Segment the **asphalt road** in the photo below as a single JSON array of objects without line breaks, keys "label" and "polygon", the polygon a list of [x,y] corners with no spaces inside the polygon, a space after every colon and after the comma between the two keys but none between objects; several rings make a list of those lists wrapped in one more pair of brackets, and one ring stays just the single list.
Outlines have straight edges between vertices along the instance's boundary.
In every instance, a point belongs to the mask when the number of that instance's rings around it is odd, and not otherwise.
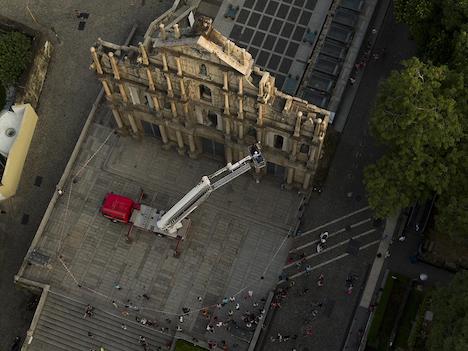
[{"label": "asphalt road", "polygon": [[[378,32],[373,52],[386,52],[377,60],[371,59],[365,68],[358,73],[362,75],[359,85],[349,86],[344,98],[348,98],[353,89],[358,89],[328,175],[321,194],[314,194],[303,216],[303,232],[367,206],[366,197],[362,180],[364,167],[377,159],[381,155],[382,151],[370,135],[368,130],[369,116],[377,95],[379,83],[388,76],[391,70],[399,68],[401,61],[415,54],[415,46],[409,39],[406,27],[395,22],[391,6]],[[326,285],[328,276],[333,281],[318,290],[316,284],[316,273],[297,282],[284,304],[285,308],[277,310],[269,328],[268,335],[263,345],[263,350],[290,350],[295,347],[298,351],[313,350],[324,350],[331,351],[340,350],[347,333],[347,327],[352,319],[354,307],[359,301],[358,297],[344,296],[342,286],[350,269],[361,276],[355,285],[355,291],[363,285],[362,275],[374,259],[375,249],[374,250],[355,257],[347,257],[328,266],[324,269]],[[330,300],[334,302],[334,311],[327,315],[320,316],[310,324],[312,335],[301,335],[304,330],[304,318],[310,309],[310,301]],[[288,342],[278,342],[278,334],[287,335],[301,334],[295,341],[292,337]],[[298,296],[303,288],[309,288],[308,297]],[[373,28],[372,23],[369,28]]]},{"label": "asphalt road", "polygon": [[[133,25],[137,23],[142,31],[146,30],[149,23],[172,5],[172,0],[157,1],[131,0],[88,2],[84,3],[78,0],[0,0],[1,15],[22,23],[44,33],[54,46],[53,54],[37,111],[39,119],[17,195],[12,200],[1,203],[0,208],[7,213],[0,215],[0,307],[0,350],[9,350],[14,337],[18,335],[24,337],[35,308],[27,308],[31,297],[29,292],[17,289],[13,283],[13,278],[21,263],[73,148],[99,90],[99,85],[94,73],[88,69],[91,62],[89,49],[98,37],[114,42],[123,42],[128,35]],[[75,10],[90,13],[84,29],[79,31]],[[33,185],[37,176],[43,177],[41,187]],[[24,215],[29,215],[27,224],[21,224]],[[27,4],[32,14],[27,9]]]}]

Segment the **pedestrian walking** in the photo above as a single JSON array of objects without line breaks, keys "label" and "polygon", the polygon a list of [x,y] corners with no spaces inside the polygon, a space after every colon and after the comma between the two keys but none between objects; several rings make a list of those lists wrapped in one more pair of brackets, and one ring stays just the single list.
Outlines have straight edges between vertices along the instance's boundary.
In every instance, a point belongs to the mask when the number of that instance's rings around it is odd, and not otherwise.
[{"label": "pedestrian walking", "polygon": [[184,322],[184,320],[183,316],[179,316],[179,322],[182,323]]},{"label": "pedestrian walking", "polygon": [[176,330],[179,332],[183,331],[182,330],[181,326],[179,325],[177,325]]},{"label": "pedestrian walking", "polygon": [[311,265],[307,265],[305,269],[305,273],[308,275],[310,275],[310,273],[312,270],[312,269]]},{"label": "pedestrian walking", "polygon": [[148,344],[145,337],[140,335],[139,338],[139,343],[144,349],[146,351],[148,350]]},{"label": "pedestrian walking", "polygon": [[241,309],[240,308],[240,304],[238,303],[236,303],[235,308],[237,310]]},{"label": "pedestrian walking", "polygon": [[197,299],[199,302],[202,302],[203,298],[200,296],[198,296]]},{"label": "pedestrian walking", "polygon": [[123,330],[127,330],[127,326],[126,325],[122,323],[121,326],[121,327]]},{"label": "pedestrian walking", "polygon": [[91,318],[93,316],[94,312],[94,307],[89,304],[85,307],[85,313],[83,317],[84,318],[88,317]]},{"label": "pedestrian walking", "polygon": [[113,287],[118,290],[121,290],[123,288],[116,282],[115,281]]},{"label": "pedestrian walking", "polygon": [[229,310],[228,313],[229,316],[232,316],[234,312],[231,310]]},{"label": "pedestrian walking", "polygon": [[318,278],[317,283],[318,286],[321,287],[324,285],[324,277],[323,273],[321,273]]},{"label": "pedestrian walking", "polygon": [[229,299],[230,302],[234,302],[235,301],[235,297],[233,296],[232,295]]},{"label": "pedestrian walking", "polygon": [[146,293],[141,296],[147,300],[150,300],[150,298]]},{"label": "pedestrian walking", "polygon": [[112,302],[112,303],[115,308],[118,309],[118,306],[116,302],[115,301],[114,299]]}]

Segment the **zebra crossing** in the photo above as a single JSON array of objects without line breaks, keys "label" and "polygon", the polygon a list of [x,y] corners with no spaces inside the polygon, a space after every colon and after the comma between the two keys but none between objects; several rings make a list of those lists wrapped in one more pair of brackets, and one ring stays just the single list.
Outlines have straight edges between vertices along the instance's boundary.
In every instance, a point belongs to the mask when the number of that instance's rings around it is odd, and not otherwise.
[{"label": "zebra crossing", "polygon": [[[289,279],[293,279],[318,269],[350,255],[358,256],[361,251],[374,247],[380,242],[382,234],[383,223],[373,218],[373,214],[369,207],[364,207],[360,209],[301,233],[300,236],[296,237],[289,252],[288,259],[283,269],[283,276]],[[318,253],[317,246],[320,242],[320,234],[328,231],[328,237],[324,248]]]}]

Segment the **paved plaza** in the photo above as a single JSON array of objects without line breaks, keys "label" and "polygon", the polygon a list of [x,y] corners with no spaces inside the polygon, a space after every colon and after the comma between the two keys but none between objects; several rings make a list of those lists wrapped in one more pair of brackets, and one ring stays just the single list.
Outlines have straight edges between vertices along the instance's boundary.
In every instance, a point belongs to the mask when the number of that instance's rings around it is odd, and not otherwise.
[{"label": "paved plaza", "polygon": [[[126,243],[127,225],[110,222],[100,214],[99,209],[105,194],[110,191],[137,199],[141,188],[145,193],[143,203],[162,209],[168,209],[200,180],[202,175],[210,174],[222,167],[221,163],[207,159],[192,160],[172,150],[164,151],[157,139],[148,137],[140,140],[116,136],[108,126],[94,124],[85,140],[69,180],[64,188],[64,194],[57,202],[44,231],[34,246],[34,254],[29,256],[20,277],[51,285],[51,292],[64,294],[83,303],[89,303],[117,316],[130,304],[131,315],[122,318],[135,319],[136,315],[147,318],[174,331],[183,307],[192,310],[180,325],[187,334],[214,340],[221,338],[231,344],[237,343],[240,349],[246,349],[255,327],[246,328],[240,320],[242,312],[261,310],[263,304],[262,300],[275,285],[287,254],[289,242],[287,236],[296,219],[300,199],[296,192],[283,191],[274,183],[267,179],[257,184],[250,175],[244,175],[217,191],[190,216],[192,221],[189,235],[180,247],[181,255],[174,258],[175,240],[134,229],[132,233],[133,243]],[[215,314],[219,320],[227,320],[229,308],[235,310],[234,318],[239,325],[229,333],[223,327],[210,334],[205,328],[210,322],[199,310],[205,306],[210,306],[212,324]],[[214,306],[224,298],[234,296],[241,306],[237,311],[234,303],[219,310]],[[106,108],[101,108],[99,120],[111,117]],[[38,264],[37,256],[49,261],[47,266]],[[253,298],[244,298],[249,290],[253,291]],[[113,299],[119,305],[118,312],[112,304]],[[131,309],[138,305],[139,313]],[[114,288],[117,282],[122,289]],[[252,307],[255,302],[259,304],[256,308]]]},{"label": "paved plaza", "polygon": [[[279,289],[285,289],[286,293],[282,296],[277,294],[280,306],[272,311],[268,332],[261,341],[262,350],[290,351],[294,346],[298,351],[315,350],[338,350],[342,348],[343,338],[347,331],[349,321],[356,304],[359,300],[378,246],[381,241],[384,223],[373,219],[373,212],[366,206],[305,231],[292,241],[287,260],[283,268],[282,279],[279,285]],[[326,231],[330,234],[322,252],[316,252],[320,234]],[[348,281],[351,277],[354,289],[348,291]],[[320,275],[323,275],[323,286],[318,284]]]}]

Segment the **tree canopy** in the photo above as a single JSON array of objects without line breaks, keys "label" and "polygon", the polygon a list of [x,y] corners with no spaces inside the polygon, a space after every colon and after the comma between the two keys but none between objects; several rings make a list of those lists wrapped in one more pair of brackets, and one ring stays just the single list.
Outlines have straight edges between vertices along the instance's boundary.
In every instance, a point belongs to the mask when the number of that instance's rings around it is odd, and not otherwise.
[{"label": "tree canopy", "polygon": [[395,14],[396,18],[401,22],[406,23],[409,27],[410,32],[417,44],[421,58],[430,60],[436,64],[448,64],[450,63],[457,37],[459,33],[468,31],[468,0],[394,0]]},{"label": "tree canopy", "polygon": [[13,84],[18,79],[29,63],[31,59],[31,40],[24,34],[17,32],[8,32],[8,33],[0,35],[0,81],[6,84]]},{"label": "tree canopy", "polygon": [[468,350],[468,272],[463,271],[455,275],[456,276],[448,287],[436,289],[432,295],[431,309],[434,316],[426,346],[428,351],[463,351]]},{"label": "tree canopy", "polygon": [[385,217],[399,208],[406,207],[418,200],[426,199],[434,193],[441,194],[447,190],[458,171],[461,156],[455,153],[464,134],[462,121],[464,117],[455,97],[463,93],[463,77],[451,71],[446,66],[438,67],[424,63],[415,57],[403,63],[402,71],[394,71],[381,86],[370,122],[371,133],[387,147],[387,152],[377,163],[366,168],[364,174],[369,203],[379,216]]}]

